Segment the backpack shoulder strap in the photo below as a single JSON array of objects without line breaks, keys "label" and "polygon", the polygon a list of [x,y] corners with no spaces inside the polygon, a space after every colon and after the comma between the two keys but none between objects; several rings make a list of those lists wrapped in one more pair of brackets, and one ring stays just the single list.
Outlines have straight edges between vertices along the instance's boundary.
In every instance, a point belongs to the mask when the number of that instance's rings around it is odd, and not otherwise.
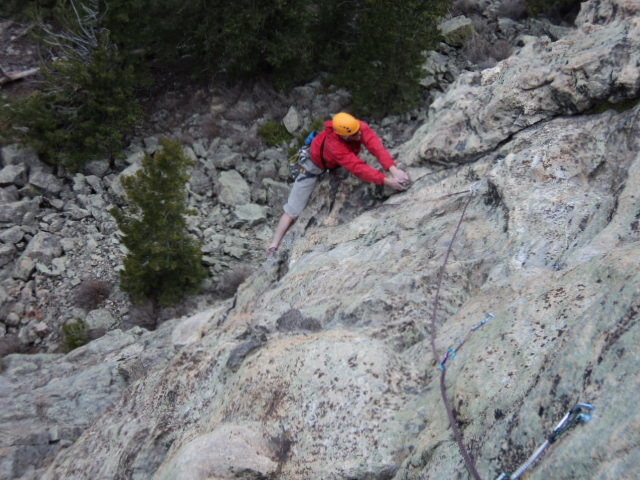
[{"label": "backpack shoulder strap", "polygon": [[322,142],[322,144],[320,148],[320,160],[322,163],[322,168],[327,169],[324,157],[324,151],[325,143],[328,131],[324,129],[324,131],[317,133],[316,131],[317,135],[313,137],[317,141]]}]

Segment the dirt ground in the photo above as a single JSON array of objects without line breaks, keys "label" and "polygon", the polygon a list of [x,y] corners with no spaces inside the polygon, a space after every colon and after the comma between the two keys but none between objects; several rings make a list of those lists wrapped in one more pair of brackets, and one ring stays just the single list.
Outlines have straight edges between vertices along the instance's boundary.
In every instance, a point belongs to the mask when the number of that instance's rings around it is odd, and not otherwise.
[{"label": "dirt ground", "polygon": [[[6,80],[6,76],[28,71],[38,67],[41,51],[30,34],[32,26],[6,19],[0,18],[0,79]],[[16,81],[0,84],[0,95],[21,95],[32,91],[39,78],[37,74]]]}]

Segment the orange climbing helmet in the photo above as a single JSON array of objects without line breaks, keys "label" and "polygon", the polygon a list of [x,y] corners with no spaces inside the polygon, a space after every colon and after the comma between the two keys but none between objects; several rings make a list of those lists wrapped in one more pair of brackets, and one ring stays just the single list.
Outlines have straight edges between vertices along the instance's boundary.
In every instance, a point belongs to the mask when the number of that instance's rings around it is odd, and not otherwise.
[{"label": "orange climbing helmet", "polygon": [[345,136],[349,136],[354,135],[358,133],[360,129],[360,121],[351,115],[345,112],[340,112],[333,117],[332,122],[333,130],[339,135]]}]

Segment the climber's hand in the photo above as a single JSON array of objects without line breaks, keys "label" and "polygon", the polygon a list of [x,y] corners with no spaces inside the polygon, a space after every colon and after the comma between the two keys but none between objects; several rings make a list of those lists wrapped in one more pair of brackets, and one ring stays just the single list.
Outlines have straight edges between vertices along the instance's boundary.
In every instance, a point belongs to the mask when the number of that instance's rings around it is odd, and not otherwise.
[{"label": "climber's hand", "polygon": [[396,190],[403,191],[407,189],[407,185],[405,185],[397,180],[393,177],[386,177],[384,181],[384,185],[388,186]]},{"label": "climber's hand", "polygon": [[411,181],[410,176],[404,171],[400,169],[393,165],[389,170],[392,176],[395,180],[406,188],[410,185]]}]

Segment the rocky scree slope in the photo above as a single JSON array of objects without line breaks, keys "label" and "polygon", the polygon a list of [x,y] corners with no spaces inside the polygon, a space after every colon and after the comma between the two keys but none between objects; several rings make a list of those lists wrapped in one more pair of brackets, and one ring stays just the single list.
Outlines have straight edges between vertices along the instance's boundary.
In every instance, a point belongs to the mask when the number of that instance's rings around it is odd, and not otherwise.
[{"label": "rocky scree slope", "polygon": [[[296,224],[288,257],[278,264],[266,264],[242,285],[235,297],[189,317],[164,322],[157,331],[115,331],[67,355],[10,355],[2,360],[3,452],[0,473],[26,479],[100,478],[167,479],[182,478],[387,479],[468,478],[440,400],[438,361],[431,352],[430,320],[440,270],[467,197],[471,185],[480,189],[469,203],[442,280],[434,341],[440,354],[456,344],[491,311],[496,317],[472,335],[448,366],[448,388],[464,437],[484,479],[514,470],[539,444],[575,401],[588,401],[597,406],[595,418],[558,441],[529,475],[530,479],[636,479],[640,415],[634,409],[640,380],[638,358],[640,295],[640,118],[639,3],[621,0],[585,1],[574,32],[555,42],[539,40],[493,69],[464,75],[434,104],[422,129],[398,152],[411,159],[414,187],[342,224],[333,213],[351,201],[329,180],[322,183],[311,207]],[[539,83],[541,61],[551,76]],[[40,460],[26,466],[25,452]]]},{"label": "rocky scree slope", "polygon": [[[264,247],[270,239],[275,216],[279,215],[288,191],[287,146],[265,147],[258,134],[258,126],[269,120],[286,118],[293,133],[298,134],[316,118],[327,118],[330,111],[339,110],[349,100],[345,91],[321,93],[319,82],[295,89],[289,96],[279,95],[260,85],[247,92],[245,87],[196,92],[192,101],[170,92],[158,102],[147,130],[165,133],[137,137],[127,149],[125,158],[110,165],[104,161],[90,162],[82,173],[61,175],[52,167],[42,162],[34,152],[15,144],[0,148],[0,341],[0,356],[15,352],[60,352],[62,325],[81,319],[86,320],[94,337],[116,328],[126,329],[135,325],[152,328],[161,321],[204,308],[214,300],[231,296],[240,280],[255,269],[254,265],[264,256]],[[111,205],[123,203],[122,178],[138,170],[145,154],[155,154],[162,135],[183,141],[186,152],[195,162],[188,188],[189,207],[198,214],[189,218],[189,231],[203,243],[204,261],[211,273],[202,296],[187,299],[184,303],[163,311],[161,319],[149,317],[150,309],[133,306],[117,287],[119,271],[125,251],[118,240],[118,228],[109,212]],[[200,102],[199,109],[191,110],[192,102]],[[181,119],[180,111],[192,112]],[[286,115],[288,106],[298,105]]]}]

